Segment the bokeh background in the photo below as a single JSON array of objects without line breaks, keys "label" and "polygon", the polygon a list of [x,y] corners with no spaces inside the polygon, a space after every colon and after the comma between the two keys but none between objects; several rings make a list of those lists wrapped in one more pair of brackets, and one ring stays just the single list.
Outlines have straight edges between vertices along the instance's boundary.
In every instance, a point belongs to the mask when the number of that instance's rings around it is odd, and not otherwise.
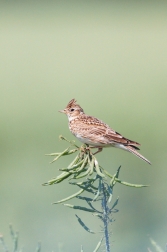
[{"label": "bokeh background", "polygon": [[[72,157],[60,160],[50,166],[51,159],[44,154],[63,150],[68,145],[57,138],[61,134],[72,140],[74,138],[68,130],[67,119],[63,114],[58,113],[58,109],[63,109],[72,98],[76,98],[78,102],[89,115],[93,115],[108,123],[111,127],[125,136],[142,144],[140,152],[152,162],[151,166],[131,154],[115,149],[107,149],[98,155],[100,164],[114,174],[119,165],[122,165],[120,179],[131,183],[150,184],[148,188],[137,189],[116,185],[114,193],[115,200],[118,195],[120,199],[118,207],[119,212],[113,216],[116,220],[111,227],[113,233],[111,237],[112,251],[119,252],[137,252],[146,251],[151,246],[148,235],[152,237],[164,248],[167,241],[167,102],[167,1],[49,1],[45,2],[39,1],[0,1],[0,113],[1,117],[0,134],[0,233],[4,235],[6,243],[11,244],[11,239],[9,233],[9,223],[13,223],[13,228],[19,231],[20,237],[20,245],[26,251],[34,251],[38,241],[42,242],[42,251],[56,251],[61,252],[80,251],[80,244],[84,246],[85,251],[93,251],[101,235],[92,235],[83,230],[77,222],[74,211],[59,205],[51,205],[51,203],[65,197],[78,190],[66,183],[42,188],[42,184],[58,174],[58,168],[66,167]],[[90,228],[99,231],[99,223],[88,214],[76,212]]]}]

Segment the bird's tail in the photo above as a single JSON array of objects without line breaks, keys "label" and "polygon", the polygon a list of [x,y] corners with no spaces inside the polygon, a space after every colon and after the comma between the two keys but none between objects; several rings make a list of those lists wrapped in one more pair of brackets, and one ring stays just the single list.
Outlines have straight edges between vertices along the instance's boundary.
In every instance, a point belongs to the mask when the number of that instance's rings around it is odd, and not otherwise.
[{"label": "bird's tail", "polygon": [[143,159],[143,160],[151,165],[151,162],[148,160],[138,152],[137,152],[135,148],[131,146],[126,146],[127,150],[135,155],[140,158]]}]

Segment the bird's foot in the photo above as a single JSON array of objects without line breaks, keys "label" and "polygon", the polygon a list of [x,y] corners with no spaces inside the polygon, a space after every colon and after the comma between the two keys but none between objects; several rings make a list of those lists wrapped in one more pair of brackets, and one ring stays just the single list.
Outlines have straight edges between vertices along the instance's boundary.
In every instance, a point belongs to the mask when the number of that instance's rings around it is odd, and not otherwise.
[{"label": "bird's foot", "polygon": [[[86,147],[81,147],[81,152],[84,154],[88,154],[89,152],[90,155],[94,155],[102,151],[103,148],[102,147],[98,147],[86,145]],[[93,149],[94,148],[98,148],[98,150],[94,153],[92,153],[91,149]]]}]

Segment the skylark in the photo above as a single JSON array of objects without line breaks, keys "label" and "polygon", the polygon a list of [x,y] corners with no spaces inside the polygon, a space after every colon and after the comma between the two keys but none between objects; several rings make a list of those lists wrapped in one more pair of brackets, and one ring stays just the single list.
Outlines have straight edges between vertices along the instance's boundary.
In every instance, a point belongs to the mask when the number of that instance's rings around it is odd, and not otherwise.
[{"label": "skylark", "polygon": [[59,112],[64,113],[68,116],[69,126],[69,128],[72,134],[79,140],[87,145],[91,148],[98,148],[98,151],[93,154],[96,154],[101,151],[105,147],[116,147],[127,151],[132,153],[138,157],[142,159],[148,163],[151,164],[149,160],[148,160],[138,152],[136,151],[140,149],[138,147],[140,144],[134,141],[132,141],[124,137],[120,134],[112,129],[106,124],[102,121],[92,116],[90,116],[86,115],[81,107],[77,104],[75,99],[72,99],[68,104],[64,110],[59,111]]}]

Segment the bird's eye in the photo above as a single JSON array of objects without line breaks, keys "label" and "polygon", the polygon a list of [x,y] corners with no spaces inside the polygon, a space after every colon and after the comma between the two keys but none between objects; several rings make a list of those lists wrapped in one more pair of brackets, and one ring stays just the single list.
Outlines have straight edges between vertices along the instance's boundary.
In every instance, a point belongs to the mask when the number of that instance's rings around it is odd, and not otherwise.
[{"label": "bird's eye", "polygon": [[69,110],[72,112],[75,110],[73,108]]}]

